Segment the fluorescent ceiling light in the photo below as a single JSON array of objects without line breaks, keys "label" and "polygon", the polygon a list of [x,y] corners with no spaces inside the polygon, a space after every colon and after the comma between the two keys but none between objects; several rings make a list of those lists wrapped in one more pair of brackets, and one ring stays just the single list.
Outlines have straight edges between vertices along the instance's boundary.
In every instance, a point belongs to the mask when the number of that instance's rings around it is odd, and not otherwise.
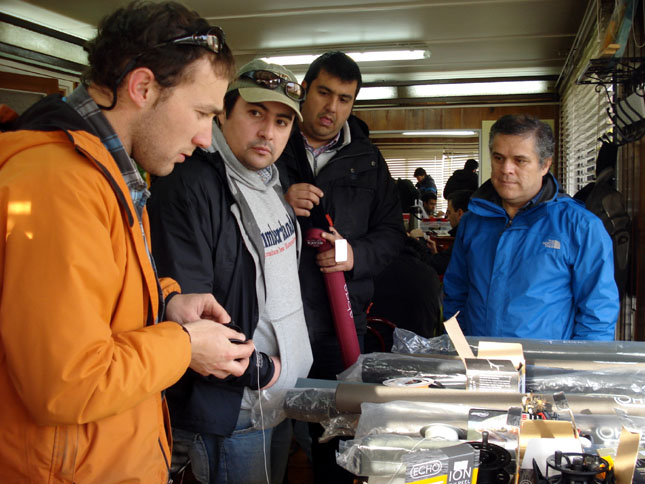
[{"label": "fluorescent ceiling light", "polygon": [[419,130],[420,131],[406,131],[401,134],[408,136],[447,136],[445,137],[454,136],[474,136],[477,134],[476,131],[470,130],[427,130],[423,131]]},{"label": "fluorescent ceiling light", "polygon": [[[430,57],[430,52],[427,50],[400,50],[396,51],[384,51],[362,52],[348,52],[347,55],[357,62],[391,61],[406,60],[416,60]],[[291,56],[278,56],[261,58],[266,62],[284,65],[309,65],[320,55],[293,55]]]},{"label": "fluorescent ceiling light", "polygon": [[439,84],[417,85],[408,87],[409,96],[415,98],[466,96],[526,94],[537,94],[549,92],[549,81],[531,80],[533,81],[513,81],[491,82],[467,83]]},{"label": "fluorescent ceiling light", "polygon": [[382,87],[363,87],[359,92],[356,98],[358,100],[368,100],[391,99],[396,99],[397,95],[397,91],[396,87],[390,86],[386,86]]},{"label": "fluorescent ceiling light", "polygon": [[378,51],[372,52],[350,53],[346,54],[357,62],[387,61],[410,60],[417,60],[430,57],[430,52],[426,50],[402,50],[398,51]]},{"label": "fluorescent ceiling light", "polygon": [[307,65],[312,63],[318,56],[316,55],[294,55],[290,56],[284,56],[266,57],[261,59],[268,63],[283,65]]}]

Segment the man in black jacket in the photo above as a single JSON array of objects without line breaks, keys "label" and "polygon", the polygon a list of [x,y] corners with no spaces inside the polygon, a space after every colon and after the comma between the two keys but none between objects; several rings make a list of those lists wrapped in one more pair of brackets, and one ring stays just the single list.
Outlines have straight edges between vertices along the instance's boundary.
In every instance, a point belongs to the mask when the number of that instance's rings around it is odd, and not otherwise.
[{"label": "man in black jacket", "polygon": [[437,194],[436,184],[433,178],[426,172],[424,168],[419,167],[415,169],[413,176],[417,179],[416,189],[417,188],[422,196],[427,193],[432,193]]},{"label": "man in black jacket", "polygon": [[474,191],[478,189],[479,181],[477,171],[479,164],[475,159],[468,159],[465,164],[463,169],[455,171],[447,181],[442,194],[447,201],[450,195],[450,194],[458,190],[465,190]]},{"label": "man in black jacket", "polygon": [[297,378],[307,376],[312,361],[298,279],[298,256],[300,237],[293,210],[284,199],[274,163],[288,141],[294,119],[300,118],[299,103],[305,94],[292,72],[281,66],[256,60],[242,67],[224,97],[225,112],[219,115],[213,128],[211,146],[198,151],[168,177],[159,179],[153,184],[150,204],[153,250],[160,274],[171,275],[186,287],[212,293],[225,308],[247,338],[252,338],[256,348],[246,373],[239,378],[222,380],[203,378],[189,371],[167,393],[173,421],[174,458],[190,455],[194,476],[203,484],[218,482],[258,484],[268,482],[265,469],[271,474],[271,482],[282,482],[290,443],[290,422],[284,421],[283,402],[286,391],[294,386]]},{"label": "man in black jacket", "polygon": [[[360,70],[353,60],[342,52],[327,52],[314,61],[309,68],[302,83],[308,94],[300,109],[304,120],[294,127],[290,140],[277,163],[286,199],[294,208],[304,233],[311,226],[330,231],[322,235],[334,245],[336,239],[344,238],[347,242],[347,261],[336,262],[333,250],[317,254],[314,248],[304,247],[299,270],[305,313],[314,359],[310,377],[332,379],[344,369],[324,284],[323,273],[344,272],[360,343],[366,331],[366,311],[373,294],[373,279],[398,253],[404,242],[402,215],[395,183],[380,152],[368,139],[368,129],[364,123],[350,114],[361,84]],[[352,482],[352,478],[335,465],[333,449],[321,450],[313,433],[312,448],[315,482]],[[322,433],[319,424],[313,432]],[[333,228],[327,220],[333,220]]]}]

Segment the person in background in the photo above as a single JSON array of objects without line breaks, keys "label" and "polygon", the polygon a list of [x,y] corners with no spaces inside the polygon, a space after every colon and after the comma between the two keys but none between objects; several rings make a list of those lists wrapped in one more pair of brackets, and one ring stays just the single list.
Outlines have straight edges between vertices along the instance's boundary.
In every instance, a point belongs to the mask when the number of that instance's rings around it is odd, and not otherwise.
[{"label": "person in background", "polygon": [[479,183],[477,171],[479,164],[475,159],[468,159],[465,164],[463,169],[455,171],[450,177],[446,183],[443,191],[443,195],[446,200],[449,198],[450,194],[458,190],[469,190],[473,192],[477,190]]},{"label": "person in background", "polygon": [[[437,336],[442,333],[441,307],[440,296],[441,292],[438,274],[432,266],[430,254],[424,245],[423,232],[416,228],[406,239],[404,247],[399,254],[375,279],[375,288],[373,302],[369,312],[370,316],[384,318],[392,322],[399,328],[406,329],[426,338]],[[390,350],[392,338],[388,338],[389,347],[386,346],[386,351]],[[382,351],[374,347],[373,351]],[[417,239],[416,235],[422,236]]]},{"label": "person in background", "polygon": [[434,192],[427,190],[421,197],[422,202],[425,213],[425,218],[442,217],[444,216],[444,213],[440,211],[436,211],[437,199],[436,191]]},{"label": "person in background", "polygon": [[[450,223],[451,229],[448,233],[449,237],[456,237],[459,222],[461,218],[468,210],[468,206],[470,198],[473,192],[468,190],[459,190],[452,193],[448,199],[448,205],[446,213],[446,217]],[[438,250],[436,242],[431,239],[427,239],[426,242],[427,247],[430,252],[430,263],[440,276],[444,274],[449,264],[452,251],[452,245],[442,250]]]},{"label": "person in background", "polygon": [[427,174],[424,168],[419,167],[415,169],[413,176],[417,179],[416,189],[417,187],[422,197],[425,193],[432,192],[436,197],[437,191],[436,184],[434,180],[431,176]]},{"label": "person in background", "polygon": [[67,97],[51,95],[29,108],[0,138],[0,212],[3,235],[0,239],[0,263],[2,270],[0,309],[0,391],[3,401],[0,417],[0,483],[41,482],[100,484],[121,482],[168,483],[170,456],[165,399],[162,391],[177,381],[188,367],[201,375],[222,378],[245,373],[254,344],[234,345],[228,340],[245,336],[225,325],[231,318],[210,294],[185,294],[173,280],[157,278],[149,249],[148,217],[145,206],[148,191],[136,165],[157,176],[167,175],[197,147],[209,146],[212,117],[223,109],[223,96],[231,74],[232,57],[221,30],[177,3],[136,3],[120,8],[101,22],[96,37],[87,45],[89,68],[81,85]]},{"label": "person in background", "polygon": [[612,243],[599,218],[561,191],[555,178],[549,171],[553,158],[555,141],[551,127],[536,118],[524,115],[506,115],[495,122],[490,131],[491,178],[474,193],[469,204],[469,211],[461,219],[449,266],[444,277],[444,316],[450,317],[460,310],[458,320],[465,335],[551,339],[613,340],[619,309],[618,293],[613,275]]},{"label": "person in background", "polygon": [[416,209],[420,196],[419,192],[411,181],[407,179],[397,178],[396,184],[403,213],[416,213]]},{"label": "person in background", "polygon": [[[212,143],[206,150],[199,150],[171,174],[153,183],[150,210],[154,253],[160,274],[172,277],[191,291],[212,293],[228,312],[247,338],[253,338],[257,349],[245,374],[236,379],[216,380],[205,378],[190,370],[167,393],[173,422],[174,458],[181,463],[189,454],[196,479],[205,484],[221,482],[255,484],[266,483],[265,467],[273,483],[282,483],[291,440],[291,422],[283,419],[284,392],[294,386],[297,378],[307,376],[312,361],[298,278],[298,256],[301,240],[294,211],[284,200],[274,162],[286,146],[295,117],[300,118],[299,105],[305,94],[292,72],[281,66],[255,59],[240,69],[225,95],[225,111],[213,126]],[[258,388],[262,388],[263,418],[254,418],[253,407],[258,404]]]},{"label": "person in background", "polygon": [[[398,253],[404,242],[402,215],[396,185],[380,152],[369,140],[366,124],[350,114],[361,84],[361,73],[356,63],[343,52],[328,52],[317,58],[309,67],[302,84],[307,90],[306,100],[301,105],[302,120],[294,127],[289,141],[277,164],[287,201],[293,206],[304,232],[311,227],[328,229],[322,236],[332,243],[341,238],[347,240],[347,260],[336,262],[334,249],[320,253],[313,247],[303,247],[299,272],[306,318],[314,359],[310,374],[312,378],[333,379],[344,369],[322,274],[340,271],[344,273],[359,341],[363,339],[366,329],[366,311],[373,294],[373,279]],[[323,433],[320,424],[311,425],[313,468],[316,483],[353,482],[353,476],[335,464],[335,443],[320,445],[316,438]]]}]

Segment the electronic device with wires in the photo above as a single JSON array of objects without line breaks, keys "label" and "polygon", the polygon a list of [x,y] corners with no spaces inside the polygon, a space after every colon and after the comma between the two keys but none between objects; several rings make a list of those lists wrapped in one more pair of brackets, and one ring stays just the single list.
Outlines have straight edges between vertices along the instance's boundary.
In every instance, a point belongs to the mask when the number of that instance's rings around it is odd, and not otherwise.
[{"label": "electronic device with wires", "polygon": [[477,484],[508,484],[511,476],[506,468],[511,462],[511,455],[507,450],[500,446],[488,442],[488,432],[484,431],[482,434],[482,441],[469,442],[470,446],[479,451],[479,466],[477,480]]},{"label": "electronic device with wires", "polygon": [[615,484],[614,473],[608,461],[598,455],[585,453],[564,453],[556,450],[555,454],[547,458],[546,462],[547,466],[546,475],[541,477],[539,470],[536,472],[539,484]]}]

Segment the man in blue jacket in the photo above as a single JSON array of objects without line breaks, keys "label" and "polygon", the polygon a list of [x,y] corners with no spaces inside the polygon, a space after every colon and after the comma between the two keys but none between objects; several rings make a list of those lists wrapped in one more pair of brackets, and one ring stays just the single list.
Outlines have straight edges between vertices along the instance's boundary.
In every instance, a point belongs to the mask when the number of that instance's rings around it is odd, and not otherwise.
[{"label": "man in blue jacket", "polygon": [[460,310],[457,319],[466,335],[553,339],[613,340],[619,308],[619,299],[613,276],[613,262],[611,241],[598,218],[560,190],[558,183],[549,171],[554,153],[554,139],[551,127],[535,118],[522,115],[508,115],[499,119],[491,129],[489,143],[492,169],[491,178],[476,191],[471,200],[468,213],[462,217],[449,266],[444,278],[444,315],[450,317]]}]

